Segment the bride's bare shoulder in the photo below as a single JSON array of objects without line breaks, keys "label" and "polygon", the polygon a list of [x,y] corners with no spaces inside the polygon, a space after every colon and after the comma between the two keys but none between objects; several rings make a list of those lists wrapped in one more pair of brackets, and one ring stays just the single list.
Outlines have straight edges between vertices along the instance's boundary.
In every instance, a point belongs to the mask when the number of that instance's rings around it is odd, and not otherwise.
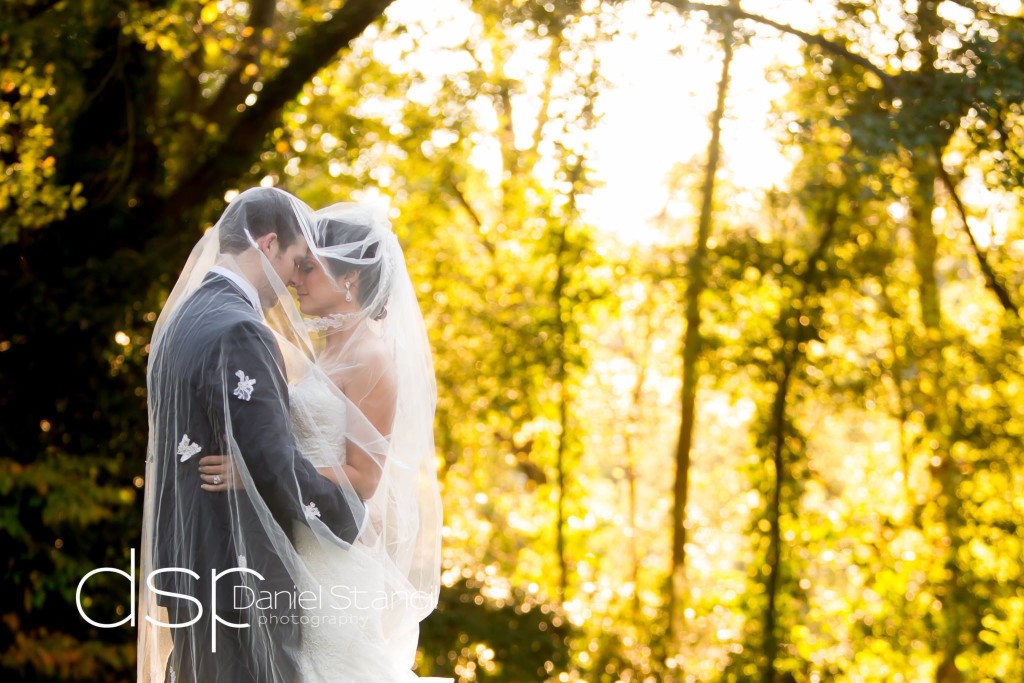
[{"label": "bride's bare shoulder", "polygon": [[338,387],[347,392],[352,385],[369,381],[376,382],[380,380],[393,377],[394,371],[394,360],[386,344],[380,338],[369,336],[347,346],[341,354],[325,364],[327,374]]},{"label": "bride's bare shoulder", "polygon": [[380,368],[389,367],[392,363],[392,358],[387,346],[383,340],[375,335],[367,335],[354,344],[351,350],[351,358],[361,365]]}]

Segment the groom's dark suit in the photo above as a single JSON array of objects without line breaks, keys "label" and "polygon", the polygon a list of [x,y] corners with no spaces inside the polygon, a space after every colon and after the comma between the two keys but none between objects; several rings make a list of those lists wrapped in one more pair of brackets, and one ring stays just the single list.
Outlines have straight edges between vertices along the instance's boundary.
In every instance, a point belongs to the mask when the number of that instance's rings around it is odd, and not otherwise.
[{"label": "groom's dark suit", "polygon": [[[297,452],[288,413],[288,392],[281,352],[273,336],[238,285],[218,274],[211,274],[166,322],[150,361],[148,378],[151,426],[159,488],[154,510],[157,568],[184,568],[198,573],[198,580],[179,571],[158,575],[153,582],[162,592],[195,597],[203,606],[203,618],[194,626],[171,630],[175,648],[168,663],[168,680],[210,683],[217,681],[290,681],[296,678],[300,633],[298,623],[279,624],[298,611],[282,597],[271,607],[238,611],[236,601],[249,602],[264,591],[295,591],[294,583],[281,560],[279,551],[291,536],[293,525],[307,523],[304,506],[315,505],[320,519],[340,538],[350,542],[357,536],[362,505],[346,496]],[[202,491],[197,461],[206,454],[239,454],[252,481],[250,488],[227,493]],[[157,602],[168,609],[170,623],[184,623],[196,616],[196,605],[180,597],[160,595]],[[251,624],[248,630],[217,626],[217,653],[211,653],[210,631],[214,610],[227,621]],[[242,566],[258,572],[265,580],[241,573],[229,573],[217,581],[216,605],[211,601],[212,573]],[[273,617],[274,624],[256,624],[258,616]]]}]

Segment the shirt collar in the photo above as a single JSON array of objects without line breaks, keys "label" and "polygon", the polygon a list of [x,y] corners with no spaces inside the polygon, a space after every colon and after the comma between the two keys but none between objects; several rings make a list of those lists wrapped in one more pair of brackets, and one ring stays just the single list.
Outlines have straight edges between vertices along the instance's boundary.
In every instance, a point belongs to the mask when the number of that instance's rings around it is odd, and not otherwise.
[{"label": "shirt collar", "polygon": [[210,269],[210,272],[221,276],[233,283],[246,295],[254,309],[263,317],[263,312],[258,293],[254,286],[247,280],[237,273],[222,266],[216,265]]}]

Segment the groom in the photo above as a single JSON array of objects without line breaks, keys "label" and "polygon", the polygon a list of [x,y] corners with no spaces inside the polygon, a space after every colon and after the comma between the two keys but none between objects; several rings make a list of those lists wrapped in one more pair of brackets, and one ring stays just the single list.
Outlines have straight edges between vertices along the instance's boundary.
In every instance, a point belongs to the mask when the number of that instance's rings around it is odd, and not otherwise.
[{"label": "groom", "polygon": [[[155,341],[147,378],[157,477],[153,516],[157,568],[179,568],[155,577],[159,604],[168,609],[168,624],[188,624],[202,610],[201,618],[189,627],[171,629],[173,647],[164,679],[169,682],[258,681],[296,681],[300,635],[296,606],[281,599],[260,610],[238,609],[239,596],[287,593],[296,589],[282,558],[291,554],[290,537],[294,524],[325,524],[339,539],[354,541],[364,516],[362,505],[322,476],[296,451],[288,409],[288,393],[281,350],[263,319],[262,308],[276,303],[274,280],[292,285],[309,250],[290,195],[270,188],[253,188],[236,197],[218,223],[221,257],[199,286],[171,315]],[[231,453],[246,485],[225,496],[203,492],[197,463],[202,454]],[[240,567],[258,572],[262,581],[250,573],[231,571],[216,581],[216,601],[212,600],[213,574]],[[248,628],[225,627],[224,622],[248,624]],[[211,630],[216,629],[216,652],[212,652]]]}]

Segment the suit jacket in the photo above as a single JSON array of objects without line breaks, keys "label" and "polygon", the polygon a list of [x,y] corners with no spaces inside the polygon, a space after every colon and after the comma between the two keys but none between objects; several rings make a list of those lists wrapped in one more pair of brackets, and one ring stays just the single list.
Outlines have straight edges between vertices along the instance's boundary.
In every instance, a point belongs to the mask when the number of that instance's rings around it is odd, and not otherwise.
[{"label": "suit jacket", "polygon": [[[158,487],[152,515],[154,519],[156,568],[183,568],[199,573],[198,580],[178,571],[158,575],[153,585],[165,592],[194,596],[207,609],[211,604],[211,573],[242,566],[259,572],[266,581],[236,571],[217,580],[217,611],[234,608],[240,596],[244,604],[263,591],[294,591],[294,583],[274,546],[289,542],[294,524],[310,524],[316,517],[344,541],[354,541],[365,514],[362,503],[319,474],[297,450],[288,413],[289,399],[281,352],[272,333],[240,289],[224,277],[211,273],[166,323],[149,364],[148,377],[151,441],[157,481],[146,483]],[[255,492],[239,489],[225,493],[202,491],[197,461],[205,455],[239,453],[254,484]],[[158,595],[158,603],[170,608],[192,607],[182,598]],[[276,524],[264,522],[268,510]],[[253,593],[235,592],[246,585]]]}]

